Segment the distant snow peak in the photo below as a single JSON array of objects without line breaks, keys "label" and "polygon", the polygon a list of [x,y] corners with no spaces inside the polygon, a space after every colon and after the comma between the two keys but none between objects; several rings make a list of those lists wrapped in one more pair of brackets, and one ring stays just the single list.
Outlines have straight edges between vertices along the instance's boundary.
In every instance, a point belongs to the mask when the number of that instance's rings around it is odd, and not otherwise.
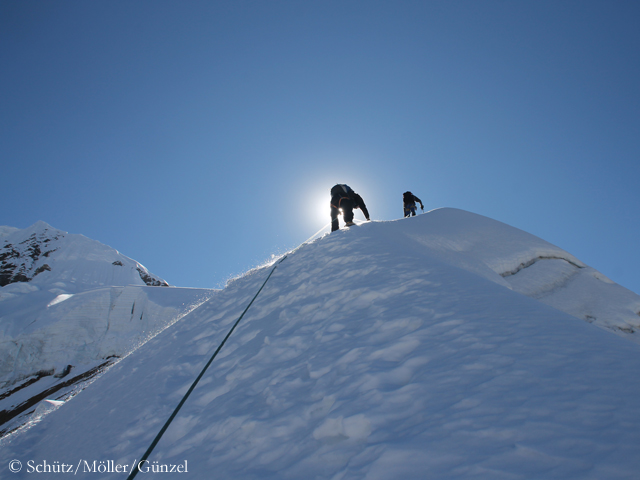
[{"label": "distant snow peak", "polygon": [[79,392],[109,367],[209,298],[215,291],[199,289],[158,289],[154,287],[169,285],[166,281],[151,273],[140,263],[99,242],[78,234],[70,234],[53,228],[43,221],[26,228],[0,227],[0,372],[0,439],[32,419],[38,419],[59,406],[52,402],[65,400]]},{"label": "distant snow peak", "polygon": [[[45,222],[40,221],[27,228],[22,230],[11,227],[0,227],[0,288],[13,284],[32,282],[37,278],[37,284],[45,290],[58,294],[75,293],[89,289],[112,285],[134,285],[169,286],[168,282],[152,274],[142,265],[114,249],[82,235],[67,233],[52,227]],[[4,292],[0,299],[8,298],[17,292]],[[42,275],[48,271],[50,275]],[[131,268],[119,268],[127,266]]]}]

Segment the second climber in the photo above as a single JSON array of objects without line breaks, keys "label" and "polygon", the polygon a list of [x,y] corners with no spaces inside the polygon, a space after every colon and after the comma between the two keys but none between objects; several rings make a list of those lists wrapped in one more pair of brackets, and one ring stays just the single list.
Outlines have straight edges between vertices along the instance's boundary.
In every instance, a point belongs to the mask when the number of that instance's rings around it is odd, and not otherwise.
[{"label": "second climber", "polygon": [[419,202],[422,210],[424,213],[424,206],[422,202],[418,197],[414,195],[409,191],[403,193],[403,209],[404,217],[415,216],[417,208],[416,205],[416,201]]}]

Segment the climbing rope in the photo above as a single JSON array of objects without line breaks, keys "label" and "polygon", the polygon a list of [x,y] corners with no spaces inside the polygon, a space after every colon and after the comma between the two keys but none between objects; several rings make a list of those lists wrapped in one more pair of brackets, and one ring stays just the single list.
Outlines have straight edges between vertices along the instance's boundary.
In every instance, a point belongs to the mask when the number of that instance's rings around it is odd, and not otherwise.
[{"label": "climbing rope", "polygon": [[[331,226],[331,222],[324,226],[314,234],[301,244],[302,245],[309,243],[312,240],[322,232]],[[356,225],[360,225],[368,222],[365,221],[359,220],[358,219],[354,219],[354,223],[356,223]]]},{"label": "climbing rope", "polygon": [[326,229],[331,225],[331,222],[324,226],[318,231],[314,234],[308,239],[302,243],[302,245],[307,244],[319,234]]},{"label": "climbing rope", "polygon": [[204,374],[237,326],[260,293],[276,269],[278,265],[284,261],[288,256],[284,256],[273,268],[260,288],[240,316],[236,321],[214,353],[202,370],[164,425],[140,460],[132,470],[126,480],[132,480],[137,474],[141,466],[148,458],[161,438],[180,410]]}]

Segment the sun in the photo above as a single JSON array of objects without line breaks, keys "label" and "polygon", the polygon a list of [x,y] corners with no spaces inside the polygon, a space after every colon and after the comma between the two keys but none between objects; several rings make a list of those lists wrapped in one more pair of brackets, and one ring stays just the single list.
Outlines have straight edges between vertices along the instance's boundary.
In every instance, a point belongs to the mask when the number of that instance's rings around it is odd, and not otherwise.
[{"label": "sun", "polygon": [[316,201],[317,205],[316,213],[318,224],[322,224],[330,222],[330,200],[327,195],[324,199]]}]

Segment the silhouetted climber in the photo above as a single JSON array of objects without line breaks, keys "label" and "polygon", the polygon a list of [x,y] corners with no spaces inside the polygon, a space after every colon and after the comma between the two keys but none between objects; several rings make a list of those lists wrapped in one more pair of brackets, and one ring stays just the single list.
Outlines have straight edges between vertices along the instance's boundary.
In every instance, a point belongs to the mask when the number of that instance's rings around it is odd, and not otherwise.
[{"label": "silhouetted climber", "polygon": [[416,214],[416,201],[419,202],[422,210],[424,213],[424,206],[421,200],[409,191],[408,191],[403,194],[404,217],[415,216]]},{"label": "silhouetted climber", "polygon": [[353,209],[357,208],[361,209],[367,221],[370,221],[369,213],[361,196],[354,192],[348,185],[342,184],[336,184],[331,190],[331,232],[335,231],[339,229],[338,215],[342,212],[346,226],[354,225],[353,220]]}]

